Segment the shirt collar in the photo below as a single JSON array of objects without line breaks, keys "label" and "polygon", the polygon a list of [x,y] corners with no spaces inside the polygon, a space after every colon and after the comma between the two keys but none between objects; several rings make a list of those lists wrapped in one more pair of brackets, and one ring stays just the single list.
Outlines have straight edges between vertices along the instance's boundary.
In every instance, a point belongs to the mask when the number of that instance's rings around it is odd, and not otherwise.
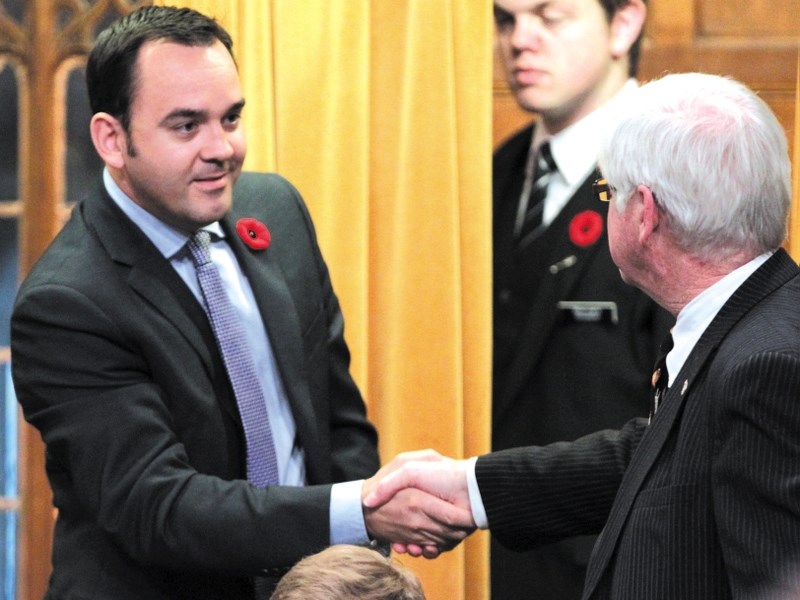
[{"label": "shirt collar", "polygon": [[[165,223],[133,201],[118,185],[106,168],[103,172],[103,182],[109,195],[115,203],[152,242],[165,258],[171,259],[183,249],[189,238],[187,234]],[[226,237],[219,222],[215,222],[202,228],[218,238]]]},{"label": "shirt collar", "polygon": [[551,151],[559,172],[569,186],[578,186],[586,179],[592,170],[596,169],[597,157],[605,137],[612,132],[618,121],[618,117],[631,100],[638,85],[635,79],[629,79],[621,89],[607,102],[577,122],[551,137],[543,125],[536,127],[532,143],[535,150],[544,140],[550,138]]}]

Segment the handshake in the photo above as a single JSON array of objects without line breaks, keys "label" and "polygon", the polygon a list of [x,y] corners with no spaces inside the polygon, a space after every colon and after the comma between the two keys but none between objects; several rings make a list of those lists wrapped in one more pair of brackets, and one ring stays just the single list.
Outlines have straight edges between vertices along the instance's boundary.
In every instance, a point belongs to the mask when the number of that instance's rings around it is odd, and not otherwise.
[{"label": "handshake", "polygon": [[401,453],[363,484],[362,503],[367,530],[373,539],[391,543],[395,552],[435,559],[443,551],[451,550],[477,528],[471,508],[467,480],[467,461],[447,458],[432,450]]}]

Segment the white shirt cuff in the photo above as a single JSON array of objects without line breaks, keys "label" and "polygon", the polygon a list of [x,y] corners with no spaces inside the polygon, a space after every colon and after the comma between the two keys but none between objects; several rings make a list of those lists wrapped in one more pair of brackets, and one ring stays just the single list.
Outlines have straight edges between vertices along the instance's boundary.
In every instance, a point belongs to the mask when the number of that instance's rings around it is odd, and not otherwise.
[{"label": "white shirt cuff", "polygon": [[330,544],[348,544],[359,545],[369,543],[369,538],[364,520],[362,505],[362,494],[363,480],[333,484],[331,488],[330,505]]},{"label": "white shirt cuff", "polygon": [[472,515],[478,529],[489,529],[488,520],[478,485],[475,470],[475,466],[477,461],[477,457],[467,458],[466,469],[467,487]]}]

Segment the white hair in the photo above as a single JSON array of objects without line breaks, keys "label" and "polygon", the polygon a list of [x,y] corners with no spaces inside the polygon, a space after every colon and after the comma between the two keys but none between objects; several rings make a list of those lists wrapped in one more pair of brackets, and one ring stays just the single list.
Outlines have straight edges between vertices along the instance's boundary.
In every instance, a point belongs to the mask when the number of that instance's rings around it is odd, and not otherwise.
[{"label": "white hair", "polygon": [[743,251],[756,255],[779,247],[786,238],[787,217],[791,199],[790,168],[786,138],[783,129],[770,109],[754,92],[733,79],[700,73],[671,74],[644,85],[635,93],[631,104],[612,135],[605,141],[599,157],[600,169],[609,183],[617,189],[616,206],[622,211],[637,185],[643,184],[651,189],[680,246],[704,258],[721,258]]}]

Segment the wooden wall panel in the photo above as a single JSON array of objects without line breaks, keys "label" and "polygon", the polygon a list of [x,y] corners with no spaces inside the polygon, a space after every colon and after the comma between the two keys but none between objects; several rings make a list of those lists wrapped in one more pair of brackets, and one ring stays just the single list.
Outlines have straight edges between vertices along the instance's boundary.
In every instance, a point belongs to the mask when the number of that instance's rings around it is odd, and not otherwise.
[{"label": "wooden wall panel", "polygon": [[797,0],[717,0],[698,2],[698,31],[705,36],[770,37],[779,36],[796,37],[800,29],[800,13]]},{"label": "wooden wall panel", "polygon": [[513,95],[510,91],[503,76],[501,64],[495,52],[493,92],[493,144],[496,148],[504,139],[534,119],[533,115],[524,111],[519,108]]}]

